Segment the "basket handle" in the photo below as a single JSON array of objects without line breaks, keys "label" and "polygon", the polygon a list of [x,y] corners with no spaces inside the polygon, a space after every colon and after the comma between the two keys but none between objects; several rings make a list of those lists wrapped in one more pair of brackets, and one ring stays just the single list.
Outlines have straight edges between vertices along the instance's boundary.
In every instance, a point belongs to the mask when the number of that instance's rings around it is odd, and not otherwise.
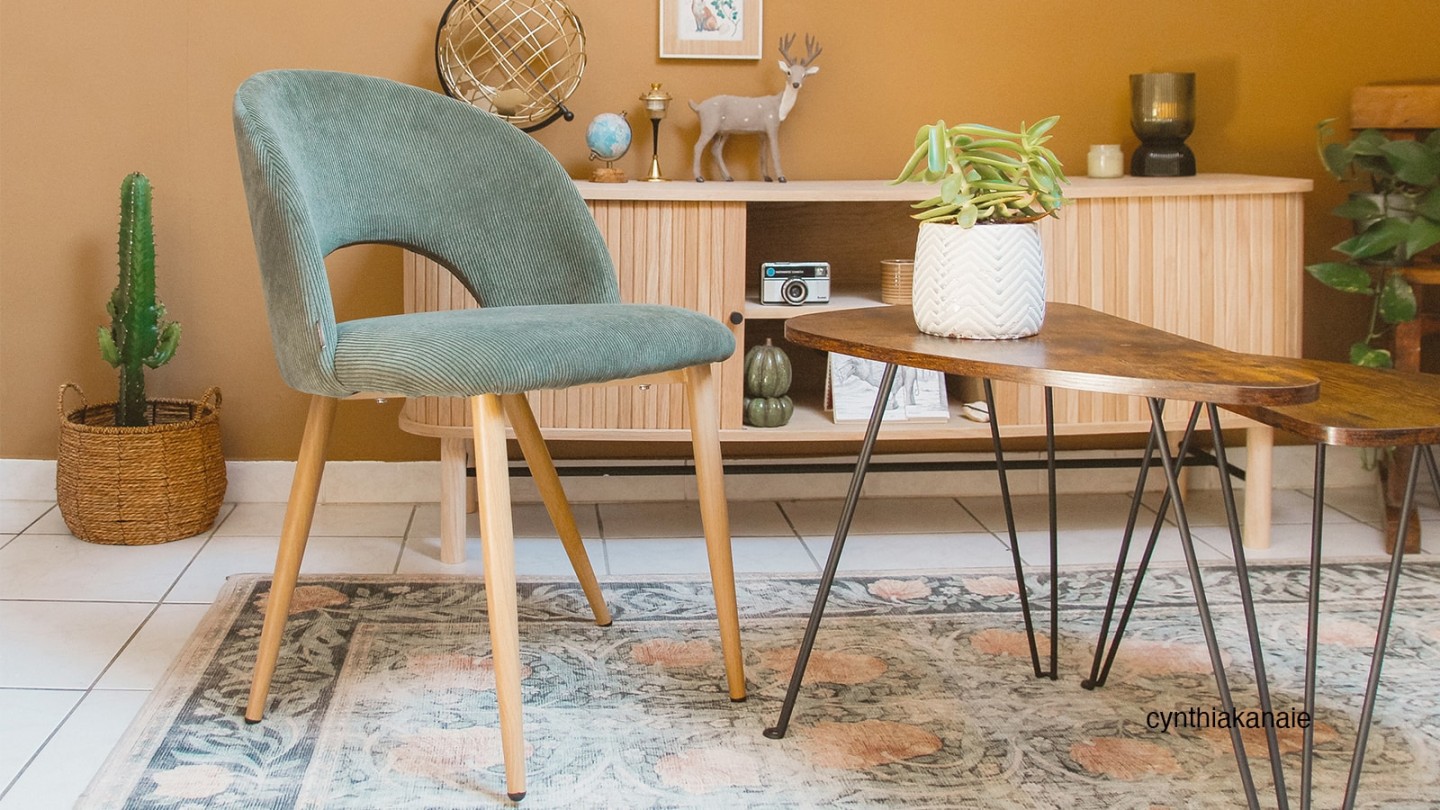
[{"label": "basket handle", "polygon": [[201,396],[200,403],[203,406],[207,406],[213,411],[218,413],[223,401],[223,397],[218,386],[212,386]]},{"label": "basket handle", "polygon": [[60,386],[57,402],[57,409],[62,420],[66,417],[66,412],[64,404],[65,395],[68,389],[73,389],[81,399],[81,421],[83,422],[88,412],[88,401],[81,388],[78,384],[67,382]]}]

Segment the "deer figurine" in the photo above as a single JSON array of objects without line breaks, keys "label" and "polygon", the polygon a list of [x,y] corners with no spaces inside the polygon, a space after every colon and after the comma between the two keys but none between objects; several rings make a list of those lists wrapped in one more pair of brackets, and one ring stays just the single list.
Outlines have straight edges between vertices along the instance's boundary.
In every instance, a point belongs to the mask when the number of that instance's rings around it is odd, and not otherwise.
[{"label": "deer figurine", "polygon": [[803,60],[796,60],[788,52],[796,36],[792,32],[780,40],[779,49],[783,58],[778,64],[787,77],[785,87],[780,94],[758,97],[744,97],[725,95],[714,96],[698,104],[691,101],[690,106],[699,116],[701,131],[694,149],[693,175],[697,182],[705,182],[701,169],[703,151],[708,143],[723,180],[733,181],[724,162],[722,149],[731,134],[757,134],[761,137],[760,166],[763,179],[768,182],[773,179],[786,183],[781,164],[777,129],[791,111],[806,77],[819,71],[819,67],[812,64],[822,51],[817,39],[806,34],[806,55]]}]

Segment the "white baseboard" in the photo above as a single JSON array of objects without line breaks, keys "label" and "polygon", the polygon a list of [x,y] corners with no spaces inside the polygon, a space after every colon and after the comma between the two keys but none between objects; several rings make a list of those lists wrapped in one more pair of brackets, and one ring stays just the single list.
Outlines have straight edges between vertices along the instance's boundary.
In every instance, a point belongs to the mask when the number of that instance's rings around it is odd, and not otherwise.
[{"label": "white baseboard", "polygon": [[[320,494],[320,502],[438,502],[440,475],[439,462],[339,461],[326,466]],[[619,466],[616,475],[564,477],[567,494],[576,502],[694,500],[698,497],[690,464],[675,462],[675,475],[627,476]],[[994,471],[904,472],[876,472],[867,476],[865,494],[876,497],[998,495],[998,482]],[[844,497],[849,481],[849,473],[781,474],[741,472],[726,474],[726,492],[731,500],[781,500]],[[228,502],[284,502],[287,498],[295,463],[282,461],[228,461]],[[55,460],[0,459],[0,500],[53,500],[55,496]],[[1057,476],[1060,491],[1070,493],[1130,492],[1134,486],[1135,468],[1061,470]],[[1313,484],[1313,449],[1303,446],[1276,446],[1273,467],[1276,488],[1307,489]],[[1358,450],[1332,447],[1327,456],[1327,487],[1373,486],[1376,472],[1365,469]],[[1009,475],[1012,493],[1019,495],[1044,493],[1044,470],[1020,470]],[[529,477],[512,478],[512,498],[523,503],[539,501],[538,493]],[[1197,489],[1218,488],[1218,473],[1212,468],[1191,470],[1190,486]],[[904,456],[896,460],[988,460],[984,453],[961,456]],[[1061,457],[1135,457],[1134,451],[1067,453]],[[1245,466],[1244,448],[1235,448],[1231,460],[1238,466]],[[1010,460],[1043,458],[1041,453],[1006,454]],[[1158,490],[1162,477],[1152,474],[1149,485]]]}]

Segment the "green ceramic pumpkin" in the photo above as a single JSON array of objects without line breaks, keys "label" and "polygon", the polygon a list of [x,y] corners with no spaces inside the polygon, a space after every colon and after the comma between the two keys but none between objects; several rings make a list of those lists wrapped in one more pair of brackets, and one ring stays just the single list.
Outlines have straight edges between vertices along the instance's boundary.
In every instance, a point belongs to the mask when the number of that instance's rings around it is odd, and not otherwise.
[{"label": "green ceramic pumpkin", "polygon": [[744,363],[745,367],[746,392],[753,397],[780,397],[785,395],[790,388],[792,377],[792,368],[791,361],[781,348],[773,345],[771,339],[766,339],[765,344],[752,347],[746,354]]},{"label": "green ceramic pumpkin", "polygon": [[792,399],[786,395],[777,397],[747,397],[744,404],[745,412],[745,422],[753,426],[765,428],[782,426],[788,423],[793,414],[794,408]]}]

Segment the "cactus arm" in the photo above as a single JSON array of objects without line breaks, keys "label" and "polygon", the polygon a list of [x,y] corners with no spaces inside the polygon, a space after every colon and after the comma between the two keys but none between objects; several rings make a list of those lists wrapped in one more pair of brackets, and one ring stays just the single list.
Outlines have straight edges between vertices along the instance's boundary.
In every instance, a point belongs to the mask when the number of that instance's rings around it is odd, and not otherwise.
[{"label": "cactus arm", "polygon": [[181,331],[179,323],[169,322],[163,327],[154,353],[144,361],[149,368],[157,368],[170,360],[178,345]]},{"label": "cactus arm", "polygon": [[101,326],[98,329],[98,341],[100,348],[102,359],[113,367],[119,365],[120,361],[119,354],[109,327]]}]

